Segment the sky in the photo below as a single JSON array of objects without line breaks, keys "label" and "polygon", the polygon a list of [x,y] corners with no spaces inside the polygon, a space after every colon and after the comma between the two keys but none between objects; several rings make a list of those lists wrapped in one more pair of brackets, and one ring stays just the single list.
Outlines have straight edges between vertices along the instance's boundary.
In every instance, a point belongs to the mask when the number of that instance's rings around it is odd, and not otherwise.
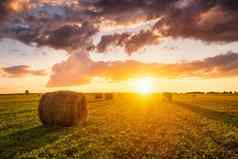
[{"label": "sky", "polygon": [[[158,0],[77,0],[0,0],[0,93],[18,93],[23,92],[27,89],[31,92],[42,92],[60,90],[71,90],[83,92],[120,92],[137,91],[139,86],[149,84],[153,92],[174,91],[172,92],[201,91],[238,91],[238,40],[238,0],[172,0],[168,1]],[[140,83],[144,79],[149,79],[147,83]]]}]

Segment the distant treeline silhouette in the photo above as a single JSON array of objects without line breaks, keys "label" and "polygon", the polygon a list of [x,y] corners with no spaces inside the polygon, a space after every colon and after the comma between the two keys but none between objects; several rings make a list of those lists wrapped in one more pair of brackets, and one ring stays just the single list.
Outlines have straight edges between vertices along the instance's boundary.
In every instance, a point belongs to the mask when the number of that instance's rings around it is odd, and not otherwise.
[{"label": "distant treeline silhouette", "polygon": [[238,92],[236,91],[228,91],[218,92],[214,91],[204,92],[200,91],[196,91],[194,92],[187,92],[184,94],[238,94]]}]

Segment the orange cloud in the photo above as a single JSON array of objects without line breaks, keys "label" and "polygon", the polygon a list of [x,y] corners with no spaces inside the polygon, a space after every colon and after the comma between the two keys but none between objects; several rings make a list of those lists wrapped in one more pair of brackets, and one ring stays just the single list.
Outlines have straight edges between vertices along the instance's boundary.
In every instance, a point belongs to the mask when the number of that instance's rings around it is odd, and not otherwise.
[{"label": "orange cloud", "polygon": [[34,70],[30,68],[32,67],[25,65],[20,65],[16,66],[13,66],[0,68],[1,73],[0,75],[7,77],[22,77],[30,75],[39,76],[43,76],[47,75],[46,70]]},{"label": "orange cloud", "polygon": [[53,73],[48,83],[50,87],[79,85],[88,83],[95,77],[102,77],[114,81],[121,81],[126,80],[130,78],[134,78],[148,76],[158,77],[173,78],[195,77],[204,78],[214,78],[230,76],[238,76],[238,54],[229,52],[229,53],[220,55],[202,60],[181,63],[167,64],[154,63],[148,64],[132,60],[128,61],[106,62],[98,62],[92,61],[86,53],[77,53],[72,55],[68,60],[61,63],[57,64],[53,67]]}]

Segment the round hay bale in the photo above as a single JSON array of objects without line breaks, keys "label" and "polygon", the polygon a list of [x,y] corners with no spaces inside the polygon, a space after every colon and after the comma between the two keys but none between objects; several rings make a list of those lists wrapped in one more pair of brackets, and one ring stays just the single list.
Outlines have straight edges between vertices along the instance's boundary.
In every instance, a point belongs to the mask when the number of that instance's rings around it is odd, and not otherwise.
[{"label": "round hay bale", "polygon": [[68,91],[59,91],[57,92],[47,93],[43,95],[42,96],[40,101],[39,108],[38,113],[39,111],[39,117],[42,123],[47,126],[71,126],[86,122],[88,113],[87,106],[87,102],[84,94]]}]

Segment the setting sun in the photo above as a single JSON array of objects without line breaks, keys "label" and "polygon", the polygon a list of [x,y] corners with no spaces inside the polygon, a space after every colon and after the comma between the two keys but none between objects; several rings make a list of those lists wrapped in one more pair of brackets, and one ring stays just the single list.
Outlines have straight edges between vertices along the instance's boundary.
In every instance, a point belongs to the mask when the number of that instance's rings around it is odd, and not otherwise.
[{"label": "setting sun", "polygon": [[135,85],[136,83],[136,88],[137,92],[144,93],[148,93],[152,92],[153,83],[153,79],[148,77],[147,77],[140,79],[136,80]]}]

